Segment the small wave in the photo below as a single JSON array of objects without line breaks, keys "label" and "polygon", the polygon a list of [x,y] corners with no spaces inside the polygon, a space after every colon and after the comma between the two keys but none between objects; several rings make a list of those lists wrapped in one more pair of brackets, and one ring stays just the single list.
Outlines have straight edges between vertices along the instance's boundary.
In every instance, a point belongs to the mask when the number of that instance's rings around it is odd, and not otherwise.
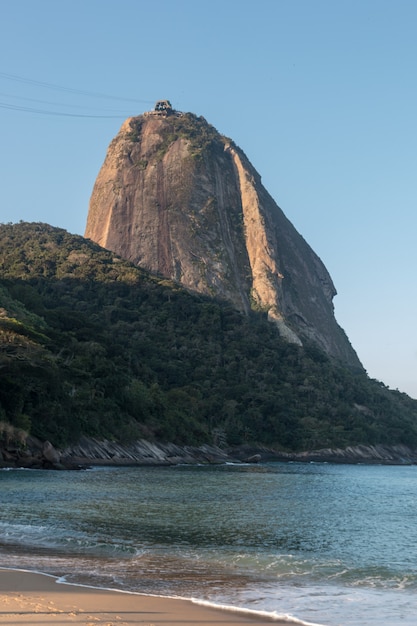
[{"label": "small wave", "polygon": [[0,545],[6,546],[47,550],[51,552],[62,551],[71,554],[90,554],[94,556],[107,556],[132,557],[141,553],[141,548],[127,543],[111,541],[111,539],[91,536],[72,530],[70,535],[66,529],[54,528],[54,536],[49,527],[41,525],[0,523]]},{"label": "small wave", "polygon": [[238,466],[240,467],[245,465],[249,465],[248,463],[240,462],[234,462],[228,461],[224,463],[226,464],[224,465],[229,466]]},{"label": "small wave", "polygon": [[39,471],[37,470],[32,468],[18,467],[3,467],[5,468],[0,468],[0,471],[8,472],[9,471],[26,471],[30,472],[35,471]]},{"label": "small wave", "polygon": [[337,579],[348,587],[359,587],[384,590],[400,591],[406,589],[410,590],[417,587],[417,574],[414,572],[398,572],[392,569],[385,567],[366,567],[360,568],[345,569],[328,577],[330,581],[332,579]]},{"label": "small wave", "polygon": [[205,606],[248,616],[261,617],[265,618],[273,622],[278,621],[301,626],[323,626],[323,625],[311,622],[300,620],[290,615],[283,614],[279,614],[274,611],[273,612],[243,608],[227,605],[216,604],[208,601],[191,598],[191,601],[195,604]]},{"label": "small wave", "polygon": [[161,595],[107,587],[98,587],[92,585],[68,582],[64,575],[56,579],[57,583],[66,585],[91,589],[99,589],[107,591],[143,596],[159,598],[166,598],[191,602],[194,604],[223,611],[230,612],[245,616],[261,617],[272,622],[283,622],[299,626],[324,626],[321,624],[301,620],[288,614],[279,614],[274,611],[267,611],[250,609],[243,607],[238,607],[230,605],[220,604],[196,598],[171,595]]},{"label": "small wave", "polygon": [[35,546],[39,540],[49,532],[47,526],[22,524],[5,522],[0,522],[0,543],[6,544],[12,544],[19,543],[23,544],[35,542]]}]

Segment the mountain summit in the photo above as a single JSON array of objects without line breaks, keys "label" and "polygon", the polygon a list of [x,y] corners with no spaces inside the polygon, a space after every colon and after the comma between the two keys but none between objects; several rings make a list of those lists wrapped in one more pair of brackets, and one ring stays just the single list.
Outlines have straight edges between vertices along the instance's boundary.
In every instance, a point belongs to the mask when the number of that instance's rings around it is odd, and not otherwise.
[{"label": "mountain summit", "polygon": [[276,323],[282,336],[294,343],[313,342],[328,354],[352,366],[361,367],[358,357],[335,319],[332,300],[336,293],[332,280],[323,263],[293,226],[263,186],[260,177],[243,152],[230,140],[221,135],[202,117],[173,110],[168,100],[157,102],[155,110],[126,120],[109,146],[106,158],[95,183],[90,203],[85,236],[141,267],[176,281],[192,291],[227,300],[244,313],[254,310],[263,311]]}]

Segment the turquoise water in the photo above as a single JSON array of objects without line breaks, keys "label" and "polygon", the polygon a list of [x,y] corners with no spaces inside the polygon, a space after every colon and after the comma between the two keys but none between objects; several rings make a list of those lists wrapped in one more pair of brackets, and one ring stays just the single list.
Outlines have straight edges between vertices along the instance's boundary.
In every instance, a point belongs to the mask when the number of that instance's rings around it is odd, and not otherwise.
[{"label": "turquoise water", "polygon": [[103,468],[80,472],[51,472],[16,470],[0,471],[0,566],[45,571],[70,581],[156,594],[200,598],[211,602],[293,616],[300,620],[331,626],[415,625],[417,610],[417,467],[343,466],[324,464],[266,464],[237,466],[148,468]]}]

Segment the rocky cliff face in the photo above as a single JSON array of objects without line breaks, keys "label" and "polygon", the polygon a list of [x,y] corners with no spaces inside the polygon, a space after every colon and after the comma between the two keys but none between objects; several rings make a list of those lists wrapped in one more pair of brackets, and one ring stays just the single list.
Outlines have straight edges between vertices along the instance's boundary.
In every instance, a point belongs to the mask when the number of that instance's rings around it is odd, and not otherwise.
[{"label": "rocky cliff face", "polygon": [[329,354],[353,366],[361,365],[346,336],[335,320],[332,301],[336,292],[331,279],[322,262],[288,220],[263,186],[259,175],[239,148],[221,135],[203,119],[194,114],[159,114],[146,114],[126,120],[116,138],[112,141],[92,193],[85,236],[140,266],[179,282],[190,290],[228,300],[245,314],[252,309],[264,311],[278,326],[282,335],[290,341],[301,344],[312,340]]}]

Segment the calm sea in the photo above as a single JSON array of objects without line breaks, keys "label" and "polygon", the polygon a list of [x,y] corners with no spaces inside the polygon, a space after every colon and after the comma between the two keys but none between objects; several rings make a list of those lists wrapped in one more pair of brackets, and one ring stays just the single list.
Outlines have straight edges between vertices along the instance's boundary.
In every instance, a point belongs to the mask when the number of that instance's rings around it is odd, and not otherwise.
[{"label": "calm sea", "polygon": [[197,467],[103,468],[77,472],[55,472],[15,470],[0,471],[0,566],[41,571],[64,577],[67,581],[155,594],[199,598],[215,603],[292,616],[300,620],[328,626],[415,626],[417,609],[417,467],[345,466],[326,464],[276,464]]}]

